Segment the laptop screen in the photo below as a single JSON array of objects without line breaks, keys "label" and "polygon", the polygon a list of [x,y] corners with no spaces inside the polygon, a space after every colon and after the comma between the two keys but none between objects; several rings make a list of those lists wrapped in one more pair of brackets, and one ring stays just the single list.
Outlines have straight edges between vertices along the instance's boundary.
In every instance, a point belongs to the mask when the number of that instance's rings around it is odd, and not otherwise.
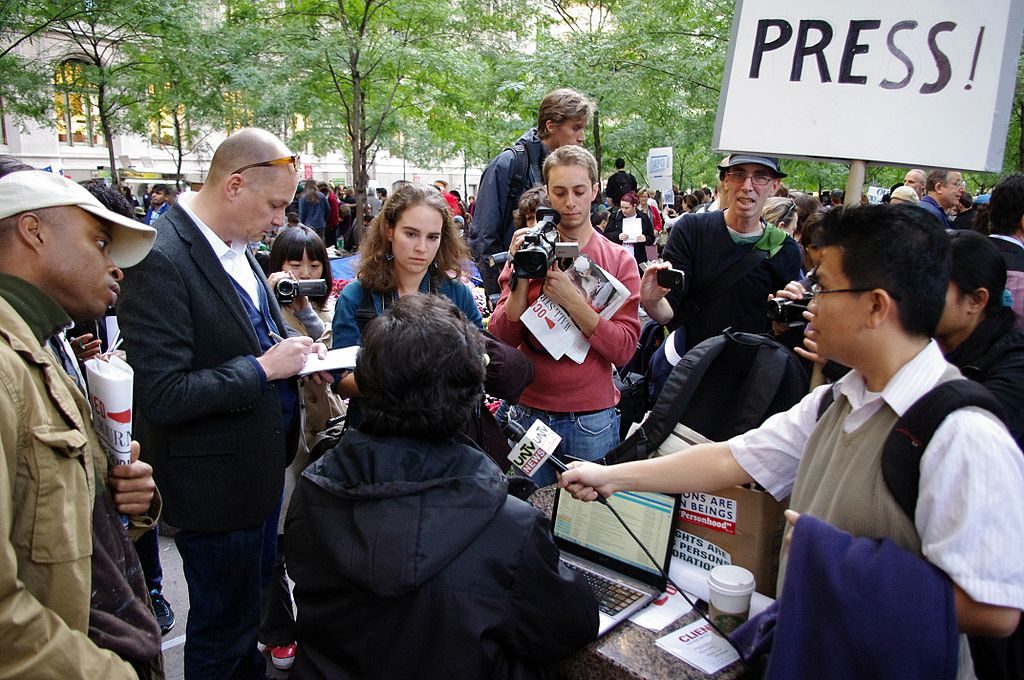
[{"label": "laptop screen", "polygon": [[[561,488],[556,497],[553,512],[553,531],[557,544],[564,550],[650,583],[652,575],[664,587],[664,579],[637,543],[609,510],[599,503],[578,501]],[[667,570],[673,536],[674,520],[678,513],[678,497],[659,493],[619,492],[608,499],[629,526],[654,556],[661,560],[661,567]]]}]

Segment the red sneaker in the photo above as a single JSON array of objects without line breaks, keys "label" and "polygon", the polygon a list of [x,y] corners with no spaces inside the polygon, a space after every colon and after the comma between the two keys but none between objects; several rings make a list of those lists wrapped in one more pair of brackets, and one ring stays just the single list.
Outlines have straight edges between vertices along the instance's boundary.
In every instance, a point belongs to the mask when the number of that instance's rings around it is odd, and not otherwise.
[{"label": "red sneaker", "polygon": [[282,646],[269,647],[270,656],[274,667],[280,670],[287,670],[292,667],[297,650],[297,643],[290,643]]}]

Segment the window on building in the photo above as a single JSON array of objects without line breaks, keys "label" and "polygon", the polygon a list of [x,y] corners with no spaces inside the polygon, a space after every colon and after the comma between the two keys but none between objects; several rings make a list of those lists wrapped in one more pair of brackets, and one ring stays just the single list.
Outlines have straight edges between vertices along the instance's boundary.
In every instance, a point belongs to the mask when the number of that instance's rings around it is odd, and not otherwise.
[{"label": "window on building", "polygon": [[73,145],[99,145],[103,144],[98,107],[96,103],[94,88],[85,83],[83,76],[84,63],[74,60],[67,60],[58,66],[55,75],[55,107],[58,141]]}]

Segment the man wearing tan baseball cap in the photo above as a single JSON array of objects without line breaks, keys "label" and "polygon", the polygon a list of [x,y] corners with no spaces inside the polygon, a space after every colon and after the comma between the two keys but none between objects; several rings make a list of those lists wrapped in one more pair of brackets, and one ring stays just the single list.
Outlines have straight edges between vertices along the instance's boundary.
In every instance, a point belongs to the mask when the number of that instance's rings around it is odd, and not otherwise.
[{"label": "man wearing tan baseball cap", "polygon": [[[0,637],[7,641],[0,665],[0,676],[41,677],[153,678],[161,676],[160,630],[151,614],[139,565],[117,513],[129,516],[129,531],[144,530],[156,521],[158,504],[150,465],[137,460],[110,470],[93,426],[89,403],[46,346],[48,339],[75,320],[97,319],[116,300],[121,270],[144,259],[154,241],[156,231],[105,209],[85,188],[57,175],[14,167],[7,158],[0,176]],[[94,630],[101,619],[108,634],[97,636]],[[132,443],[133,457],[138,457],[138,444]]]}]

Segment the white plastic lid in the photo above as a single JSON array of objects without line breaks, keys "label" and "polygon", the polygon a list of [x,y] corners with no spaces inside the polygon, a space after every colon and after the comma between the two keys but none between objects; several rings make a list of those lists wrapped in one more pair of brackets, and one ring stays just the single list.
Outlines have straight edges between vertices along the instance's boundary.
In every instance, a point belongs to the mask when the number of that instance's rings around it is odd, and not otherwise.
[{"label": "white plastic lid", "polygon": [[708,577],[709,586],[723,593],[741,595],[752,592],[756,586],[753,574],[748,570],[742,567],[734,565],[721,565],[712,570]]}]

